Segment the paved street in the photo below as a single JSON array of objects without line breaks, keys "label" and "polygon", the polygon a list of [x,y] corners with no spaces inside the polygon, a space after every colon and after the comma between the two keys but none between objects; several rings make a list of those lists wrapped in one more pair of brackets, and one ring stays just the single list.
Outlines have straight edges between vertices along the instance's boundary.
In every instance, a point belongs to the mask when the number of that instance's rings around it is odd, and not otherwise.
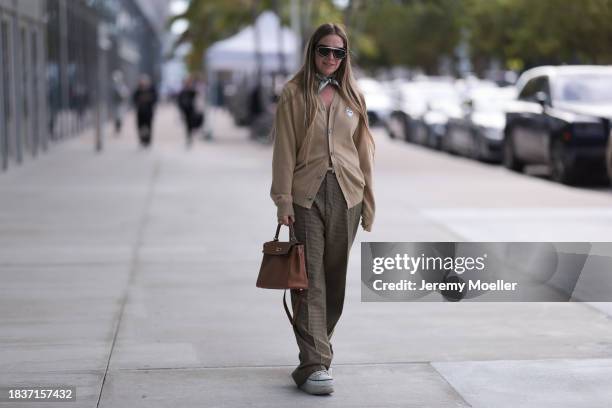
[{"label": "paved street", "polygon": [[[179,115],[168,106],[156,117],[153,146],[148,152],[137,147],[131,116],[121,136],[107,135],[103,154],[94,153],[92,132],[54,145],[47,154],[0,175],[0,386],[62,384],[77,386],[77,402],[69,407],[295,407],[327,406],[340,407],[565,407],[608,408],[612,399],[612,307],[608,304],[562,303],[360,303],[359,241],[612,241],[612,190],[605,187],[566,187],[537,174],[528,176],[389,139],[383,131],[375,130],[377,149],[375,179],[377,217],[372,234],[359,230],[351,257],[345,309],[334,338],[336,392],[330,397],[311,397],[296,389],[289,375],[297,361],[297,348],[281,304],[282,292],[254,288],[263,244],[274,235],[275,209],[269,197],[272,147],[249,141],[246,130],[236,129],[223,111],[213,111],[214,138],[186,147]],[[17,406],[57,406],[21,403]]]}]

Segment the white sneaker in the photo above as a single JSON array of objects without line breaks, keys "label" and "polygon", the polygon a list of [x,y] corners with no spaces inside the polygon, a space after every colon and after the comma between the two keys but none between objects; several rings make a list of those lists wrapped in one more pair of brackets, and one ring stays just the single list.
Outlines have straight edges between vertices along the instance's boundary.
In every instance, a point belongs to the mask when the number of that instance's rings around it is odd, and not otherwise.
[{"label": "white sneaker", "polygon": [[326,370],[318,370],[320,371],[313,372],[303,384],[299,388],[304,391],[310,394],[315,395],[323,395],[333,393],[333,379]]}]

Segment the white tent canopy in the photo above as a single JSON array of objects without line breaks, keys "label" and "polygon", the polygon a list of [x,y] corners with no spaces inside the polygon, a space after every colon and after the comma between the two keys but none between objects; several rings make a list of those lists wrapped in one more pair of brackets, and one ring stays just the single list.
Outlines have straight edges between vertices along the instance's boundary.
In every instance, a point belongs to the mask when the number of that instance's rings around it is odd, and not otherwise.
[{"label": "white tent canopy", "polygon": [[[276,14],[270,11],[265,11],[256,20],[255,25],[258,29],[262,66],[264,72],[278,71],[281,65],[279,56],[281,49],[284,56],[285,67],[289,73],[297,69],[299,51],[297,36],[288,28],[282,27],[282,43],[279,39],[279,30],[280,22]],[[252,25],[245,28],[233,36],[215,43],[206,51],[205,60],[207,69],[211,71],[227,70],[232,71],[253,72],[257,69],[255,50],[255,29]]]}]

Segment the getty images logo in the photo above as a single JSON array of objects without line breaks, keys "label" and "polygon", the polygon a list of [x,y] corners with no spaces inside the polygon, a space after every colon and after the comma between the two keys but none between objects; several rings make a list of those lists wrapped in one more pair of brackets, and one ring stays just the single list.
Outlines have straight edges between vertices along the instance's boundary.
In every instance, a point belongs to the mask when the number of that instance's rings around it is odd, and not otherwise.
[{"label": "getty images logo", "polygon": [[411,256],[407,254],[396,254],[395,257],[377,257],[372,259],[372,272],[375,274],[380,274],[390,270],[404,270],[413,275],[418,271],[426,271],[430,270],[441,271],[453,271],[458,274],[471,271],[481,271],[485,269],[485,260],[488,254],[484,253],[481,257],[456,257],[426,256],[424,253],[419,256]]}]

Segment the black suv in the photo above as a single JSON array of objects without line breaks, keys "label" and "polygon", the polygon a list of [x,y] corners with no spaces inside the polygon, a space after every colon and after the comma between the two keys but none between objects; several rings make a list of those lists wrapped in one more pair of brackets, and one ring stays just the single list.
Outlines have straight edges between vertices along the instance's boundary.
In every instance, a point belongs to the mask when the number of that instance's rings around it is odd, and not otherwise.
[{"label": "black suv", "polygon": [[566,184],[572,184],[587,180],[606,178],[606,148],[610,132],[610,118],[612,118],[612,66],[544,66],[531,69],[523,73],[517,83],[518,99],[510,105],[506,115],[503,149],[503,164],[514,171],[522,171],[526,164],[545,164],[549,165],[553,179]]}]

